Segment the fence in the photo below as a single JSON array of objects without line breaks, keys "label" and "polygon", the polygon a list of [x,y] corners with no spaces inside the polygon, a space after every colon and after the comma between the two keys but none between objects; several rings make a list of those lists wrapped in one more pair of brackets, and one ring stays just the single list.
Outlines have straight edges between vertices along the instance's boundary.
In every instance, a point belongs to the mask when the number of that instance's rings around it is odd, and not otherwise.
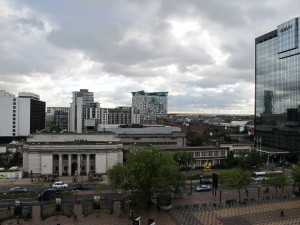
[{"label": "fence", "polygon": [[83,215],[87,215],[88,214],[94,210],[106,210],[111,213],[113,213],[113,201],[108,199],[104,197],[101,197],[98,201],[92,200],[88,200],[80,202],[82,203],[82,213]]}]

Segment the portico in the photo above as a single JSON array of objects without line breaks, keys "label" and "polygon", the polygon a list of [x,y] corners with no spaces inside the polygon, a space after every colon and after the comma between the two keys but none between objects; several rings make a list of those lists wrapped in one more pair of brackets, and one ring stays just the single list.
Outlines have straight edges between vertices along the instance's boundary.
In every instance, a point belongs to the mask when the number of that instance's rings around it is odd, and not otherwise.
[{"label": "portico", "polygon": [[86,175],[90,173],[106,173],[107,170],[115,164],[123,161],[123,146],[119,139],[112,134],[33,134],[27,141],[26,146],[24,146],[23,159],[23,168],[25,173],[31,171],[35,174],[57,174],[61,176]]}]

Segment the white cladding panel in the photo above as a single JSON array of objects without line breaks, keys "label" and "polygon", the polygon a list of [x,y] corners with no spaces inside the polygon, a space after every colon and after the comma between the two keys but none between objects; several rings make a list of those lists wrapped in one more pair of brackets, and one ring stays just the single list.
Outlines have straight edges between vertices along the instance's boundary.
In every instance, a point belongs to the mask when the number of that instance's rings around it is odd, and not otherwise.
[{"label": "white cladding panel", "polygon": [[41,173],[41,157],[39,153],[35,154],[29,154],[28,157],[29,162],[30,162],[28,166],[28,171],[30,174],[31,170],[33,173]]},{"label": "white cladding panel", "polygon": [[95,165],[95,172],[98,173],[106,173],[106,154],[102,153],[98,153],[97,155],[96,153],[95,160],[96,160]]},{"label": "white cladding panel", "polygon": [[52,174],[53,172],[53,158],[52,154],[43,154],[41,157],[41,173],[44,174]]},{"label": "white cladding panel", "polygon": [[108,152],[107,155],[107,162],[106,169],[108,169],[115,165],[118,161],[118,152]]},{"label": "white cladding panel", "polygon": [[15,135],[20,136],[28,136],[30,133],[30,99],[28,98],[19,98],[18,101],[18,112],[19,118],[18,116],[19,121],[18,128],[18,134]]},{"label": "white cladding panel", "polygon": [[12,136],[12,132],[13,110],[13,99],[12,97],[2,96],[0,98],[0,125],[1,123],[0,130],[0,136]]}]

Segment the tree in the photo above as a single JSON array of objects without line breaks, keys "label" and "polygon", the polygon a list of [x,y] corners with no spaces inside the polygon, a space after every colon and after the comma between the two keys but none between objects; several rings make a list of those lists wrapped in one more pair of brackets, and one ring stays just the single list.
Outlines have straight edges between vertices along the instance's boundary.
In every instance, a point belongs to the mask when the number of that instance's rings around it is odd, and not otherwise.
[{"label": "tree", "polygon": [[241,193],[240,191],[245,188],[250,184],[250,176],[239,169],[230,169],[223,173],[220,177],[220,181],[224,186],[235,190],[238,191],[239,195],[239,201],[241,197]]},{"label": "tree", "polygon": [[144,148],[132,150],[126,156],[126,160],[124,164],[118,163],[108,170],[108,179],[111,186],[116,189],[120,188],[125,192],[131,192],[131,201],[136,204],[139,203],[150,203],[152,194],[157,193],[163,195],[169,195],[174,192],[178,192],[185,183],[185,177],[179,170],[173,157],[173,153],[161,151],[160,149],[152,147],[144,147]]},{"label": "tree", "polygon": [[184,169],[186,171],[190,170],[191,166],[194,164],[195,160],[193,154],[190,152],[176,152],[174,155],[174,159],[177,163],[179,167],[180,168]]},{"label": "tree", "polygon": [[51,132],[54,132],[52,131],[56,132],[60,132],[61,130],[59,126],[60,125],[55,124],[51,124],[50,129]]},{"label": "tree", "polygon": [[202,146],[203,142],[203,137],[200,135],[194,135],[191,140],[191,146]]},{"label": "tree", "polygon": [[[300,183],[300,162],[298,162],[297,165],[292,168],[292,177],[294,181],[294,183]],[[299,193],[300,191],[300,185],[299,187]]]},{"label": "tree", "polygon": [[280,174],[272,172],[268,172],[270,173],[266,174],[266,179],[262,181],[265,184],[275,187],[276,192],[276,196],[277,198],[277,193],[278,187],[281,187],[283,190],[284,186],[286,186],[290,184],[289,180],[288,182],[288,177],[284,174]]}]

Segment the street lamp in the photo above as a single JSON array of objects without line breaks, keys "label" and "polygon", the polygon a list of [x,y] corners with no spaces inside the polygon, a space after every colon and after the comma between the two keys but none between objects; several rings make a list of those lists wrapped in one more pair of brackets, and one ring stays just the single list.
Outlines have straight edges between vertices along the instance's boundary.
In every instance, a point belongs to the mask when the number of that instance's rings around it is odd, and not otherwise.
[{"label": "street lamp", "polygon": [[260,185],[258,185],[258,198],[260,198]]},{"label": "street lamp", "polygon": [[222,199],[222,190],[220,188],[219,192],[220,196],[219,194],[219,203],[221,203]]}]

